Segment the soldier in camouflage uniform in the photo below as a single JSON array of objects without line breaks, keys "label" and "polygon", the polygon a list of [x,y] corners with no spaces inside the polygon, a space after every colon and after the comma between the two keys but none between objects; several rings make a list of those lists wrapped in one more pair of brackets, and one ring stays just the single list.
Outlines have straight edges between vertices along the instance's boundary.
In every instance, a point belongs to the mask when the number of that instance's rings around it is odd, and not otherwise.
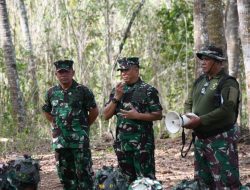
[{"label": "soldier in camouflage uniform", "polygon": [[59,84],[49,89],[45,97],[45,103],[43,107],[43,110],[47,119],[52,123],[52,133],[53,139],[52,146],[55,151],[56,164],[59,177],[63,185],[65,190],[88,190],[93,188],[93,177],[91,153],[89,145],[89,131],[90,125],[94,122],[98,115],[98,109],[92,91],[85,86],[77,83],[73,78],[74,74],[74,71],[72,67],[74,61],[68,60],[60,60],[54,63],[56,70],[55,74],[59,82]]},{"label": "soldier in camouflage uniform", "polygon": [[119,166],[124,174],[127,176],[129,182],[135,181],[137,177],[147,177],[155,179],[154,138],[153,125],[153,121],[162,119],[162,107],[159,101],[158,91],[153,87],[141,80],[139,76],[139,58],[135,57],[130,57],[126,58],[118,59],[119,68],[118,69],[121,73],[121,77],[123,81],[118,83],[111,93],[108,102],[107,102],[103,113],[106,120],[110,119],[113,115],[117,116],[115,150],[118,160]]},{"label": "soldier in camouflage uniform", "polygon": [[[194,130],[196,137],[194,145],[195,159],[195,173],[194,177],[208,185],[210,189],[218,190],[225,189],[240,189],[241,184],[239,178],[238,152],[237,149],[237,140],[239,136],[239,131],[235,124],[238,112],[239,90],[239,85],[236,80],[225,73],[222,62],[225,60],[221,49],[211,45],[206,47],[197,53],[198,58],[202,60],[202,64],[201,64],[204,74],[195,82],[191,92],[185,104],[185,113],[193,112],[200,117],[187,116],[191,119],[191,123],[183,127]],[[217,88],[220,81],[222,85],[219,93],[217,93]]]}]

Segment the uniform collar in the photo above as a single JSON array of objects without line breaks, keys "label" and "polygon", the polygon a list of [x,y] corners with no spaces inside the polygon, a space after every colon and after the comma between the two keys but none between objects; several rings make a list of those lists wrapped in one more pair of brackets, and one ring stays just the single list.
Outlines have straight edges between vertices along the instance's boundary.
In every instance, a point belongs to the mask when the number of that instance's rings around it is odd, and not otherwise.
[{"label": "uniform collar", "polygon": [[221,76],[225,74],[225,72],[223,68],[221,71],[218,72],[220,73],[216,73],[218,74],[211,78],[217,78],[217,79],[221,77]]},{"label": "uniform collar", "polygon": [[[210,79],[210,80],[214,79],[219,79],[222,75],[226,74],[223,68],[222,70],[221,70],[214,76]],[[209,80],[209,79],[208,75],[206,75],[205,79],[206,77],[206,80]]]}]

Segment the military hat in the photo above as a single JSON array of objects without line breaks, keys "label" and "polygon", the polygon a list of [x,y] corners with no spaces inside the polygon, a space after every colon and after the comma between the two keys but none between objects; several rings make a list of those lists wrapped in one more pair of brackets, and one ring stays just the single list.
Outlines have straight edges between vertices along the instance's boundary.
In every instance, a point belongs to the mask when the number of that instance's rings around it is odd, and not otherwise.
[{"label": "military hat", "polygon": [[54,63],[54,64],[56,68],[57,71],[62,70],[71,70],[72,68],[72,66],[74,62],[71,60],[59,60],[55,62]]},{"label": "military hat", "polygon": [[118,67],[117,71],[122,70],[128,69],[132,66],[134,65],[140,68],[139,63],[139,58],[137,57],[124,57],[120,59],[118,59],[117,63],[118,61],[119,69]]},{"label": "military hat", "polygon": [[216,47],[212,45],[209,45],[205,47],[201,49],[202,50],[197,53],[196,54],[199,59],[203,60],[205,55],[206,58],[207,57],[220,61],[223,61],[227,59],[223,56],[223,52],[221,48]]}]

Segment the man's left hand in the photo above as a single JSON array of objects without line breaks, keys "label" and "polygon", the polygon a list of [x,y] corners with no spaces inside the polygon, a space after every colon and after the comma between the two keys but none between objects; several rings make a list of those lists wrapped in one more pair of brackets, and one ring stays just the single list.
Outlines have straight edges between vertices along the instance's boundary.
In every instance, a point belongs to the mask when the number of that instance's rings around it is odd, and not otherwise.
[{"label": "man's left hand", "polygon": [[131,110],[127,111],[126,110],[120,109],[120,113],[122,114],[120,114],[123,118],[132,119],[137,119],[138,117],[139,112],[133,107],[131,105]]},{"label": "man's left hand", "polygon": [[185,128],[190,129],[194,129],[198,127],[201,123],[201,121],[200,117],[193,116],[189,115],[186,115],[190,120],[188,124],[183,126]]}]

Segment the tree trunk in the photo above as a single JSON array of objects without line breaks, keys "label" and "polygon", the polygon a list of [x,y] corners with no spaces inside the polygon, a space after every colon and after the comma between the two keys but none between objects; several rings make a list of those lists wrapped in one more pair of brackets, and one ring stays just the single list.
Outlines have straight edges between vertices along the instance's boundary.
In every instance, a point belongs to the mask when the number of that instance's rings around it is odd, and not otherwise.
[{"label": "tree trunk", "polygon": [[[194,3],[194,35],[195,51],[198,51],[201,47],[205,45],[212,44],[223,49],[224,52],[226,52],[226,41],[224,32],[223,17],[223,11],[222,0],[195,0]],[[201,74],[201,70],[200,67],[199,62],[196,57],[196,77]],[[229,70],[228,69],[228,65],[226,62],[224,66],[225,67],[225,71]]]},{"label": "tree trunk", "polygon": [[[234,77],[237,78],[240,83],[241,84],[242,82],[242,78],[239,74],[241,54],[240,48],[239,31],[239,23],[237,7],[237,0],[230,0],[227,2],[226,11],[225,31],[227,43],[227,50],[228,62],[229,74]],[[238,120],[240,128],[241,131],[245,131],[245,127],[242,121],[243,112],[242,111],[243,105],[242,107],[243,100],[242,100],[239,107],[239,115]],[[245,88],[243,85],[240,85],[241,88]]]},{"label": "tree trunk", "polygon": [[[247,111],[249,115],[250,111],[250,13],[250,1],[248,0],[237,0],[238,5],[239,25],[240,36],[241,40],[243,55],[244,64],[245,68],[246,83],[247,99]],[[248,123],[249,129],[250,127],[250,118],[248,115]]]},{"label": "tree trunk", "polygon": [[229,0],[227,6],[226,15],[225,30],[227,42],[227,50],[228,62],[229,74],[237,78],[238,74],[240,59],[240,48],[239,37],[238,28],[239,22],[238,18],[237,5],[237,0]]},{"label": "tree trunk", "polygon": [[[195,53],[201,49],[204,44],[208,44],[209,43],[208,40],[207,29],[205,21],[205,0],[195,0],[194,3],[194,13],[193,11],[194,19],[194,53]],[[195,63],[196,61],[195,67],[196,65],[195,74],[195,78],[197,78],[202,72],[202,70],[199,63],[200,62],[196,55],[195,58]]]},{"label": "tree trunk", "polygon": [[17,122],[19,131],[23,129],[25,127],[26,119],[26,114],[23,103],[23,98],[19,85],[19,80],[17,71],[16,66],[15,54],[13,45],[11,37],[11,33],[10,28],[8,17],[6,4],[5,0],[0,0],[0,35],[3,47],[4,61],[5,61],[8,80],[9,86],[10,88],[11,100],[13,108],[13,117]]},{"label": "tree trunk", "polygon": [[[223,11],[222,0],[208,0],[205,2],[206,6],[206,23],[208,34],[208,40],[210,44],[214,44],[215,46],[220,47],[222,48],[225,55],[226,57],[226,43],[224,27],[223,20],[224,16],[223,15]],[[227,73],[228,70],[228,66],[227,62],[224,62],[224,68]]]},{"label": "tree trunk", "polygon": [[[28,75],[29,76],[28,79],[30,87],[31,97],[34,109],[35,108],[36,108],[38,104],[39,99],[38,92],[38,85],[36,75],[36,66],[34,58],[32,42],[30,34],[28,22],[27,13],[23,0],[16,0],[16,2],[20,11],[20,22],[22,30],[24,41],[24,47],[27,52],[29,56]],[[36,109],[35,114],[37,111]]]},{"label": "tree trunk", "polygon": [[106,30],[106,40],[105,38],[106,44],[106,50],[107,62],[110,66],[111,63],[112,55],[113,50],[112,52],[112,41],[111,34],[112,28],[111,15],[112,17],[111,6],[109,0],[105,0],[106,9],[105,14],[105,18],[104,16],[105,20]]}]

